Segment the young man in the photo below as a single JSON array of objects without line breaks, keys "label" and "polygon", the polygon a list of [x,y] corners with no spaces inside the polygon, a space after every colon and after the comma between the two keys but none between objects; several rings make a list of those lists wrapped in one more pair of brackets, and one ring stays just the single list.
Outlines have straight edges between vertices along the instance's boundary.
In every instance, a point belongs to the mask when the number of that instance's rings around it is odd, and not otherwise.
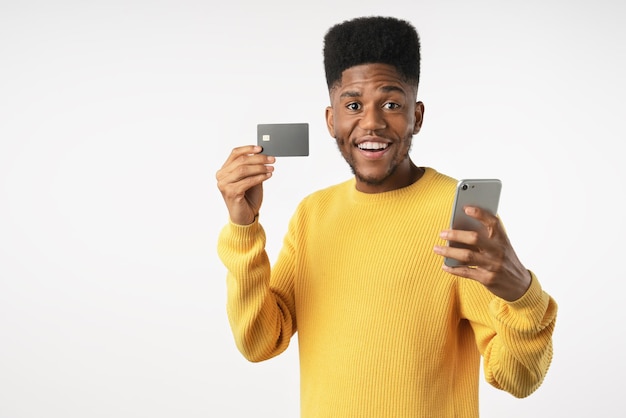
[{"label": "young man", "polygon": [[[285,351],[292,335],[299,333],[302,417],[477,417],[480,356],[484,359],[484,375],[490,384],[521,398],[529,395],[541,385],[552,358],[552,336],[558,306],[518,259],[498,218],[473,206],[465,211],[484,225],[485,233],[447,229],[457,181],[428,167],[416,166],[408,155],[413,136],[420,131],[425,106],[417,100],[420,54],[419,36],[411,24],[395,18],[369,17],[346,21],[331,28],[325,36],[324,61],[331,105],[325,110],[328,128],[355,177],[310,195],[301,202],[289,224],[282,249],[274,266],[270,266],[265,250],[265,233],[259,221],[263,182],[272,176],[274,157],[262,155],[258,146],[235,147],[216,177],[231,218],[218,237],[218,252],[228,271],[228,316],[238,348],[250,361],[262,361]],[[470,262],[473,267],[444,267],[443,256]],[[448,240],[471,245],[471,249],[450,248],[444,244]]]}]

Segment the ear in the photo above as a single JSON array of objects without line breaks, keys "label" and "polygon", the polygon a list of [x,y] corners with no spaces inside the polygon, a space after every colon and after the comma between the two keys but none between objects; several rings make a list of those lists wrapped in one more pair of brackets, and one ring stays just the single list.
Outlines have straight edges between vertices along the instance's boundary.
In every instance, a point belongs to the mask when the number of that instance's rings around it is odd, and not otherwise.
[{"label": "ear", "polygon": [[329,130],[330,135],[334,138],[336,137],[335,133],[334,124],[334,112],[332,106],[328,106],[325,110],[325,116],[328,132]]},{"label": "ear", "polygon": [[415,122],[413,132],[413,134],[417,134],[420,130],[423,122],[424,112],[424,106],[423,102],[419,101],[417,101],[415,107]]}]

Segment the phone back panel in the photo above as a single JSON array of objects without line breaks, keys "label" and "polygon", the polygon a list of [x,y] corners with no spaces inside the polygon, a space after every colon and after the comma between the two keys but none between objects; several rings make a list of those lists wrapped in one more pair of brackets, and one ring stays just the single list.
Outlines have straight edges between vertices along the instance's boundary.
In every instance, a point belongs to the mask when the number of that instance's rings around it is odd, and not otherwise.
[{"label": "phone back panel", "polygon": [[[465,179],[459,181],[457,185],[457,190],[454,202],[450,224],[450,229],[463,230],[470,230],[477,231],[483,227],[481,223],[465,214],[464,207],[468,205],[476,206],[488,211],[496,216],[497,213],[502,185],[500,179]],[[445,264],[451,266],[456,266],[461,265],[458,261],[450,258],[445,258]],[[450,241],[449,246],[460,248],[469,248],[462,244]]]},{"label": "phone back panel", "polygon": [[480,207],[497,216],[497,212],[502,185],[500,180],[496,179],[466,179],[458,182],[457,191],[454,201],[450,227],[453,229],[470,230],[474,230],[478,227],[480,227],[480,223],[474,219],[467,216],[464,212],[464,207],[468,205]]}]

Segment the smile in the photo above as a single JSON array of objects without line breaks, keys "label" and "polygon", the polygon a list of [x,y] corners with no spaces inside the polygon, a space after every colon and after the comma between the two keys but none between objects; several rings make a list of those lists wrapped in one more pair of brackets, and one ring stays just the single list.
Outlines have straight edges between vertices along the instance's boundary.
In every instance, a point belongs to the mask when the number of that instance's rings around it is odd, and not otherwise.
[{"label": "smile", "polygon": [[379,142],[365,142],[358,144],[358,148],[362,150],[371,151],[378,151],[385,150],[388,146],[388,144]]}]

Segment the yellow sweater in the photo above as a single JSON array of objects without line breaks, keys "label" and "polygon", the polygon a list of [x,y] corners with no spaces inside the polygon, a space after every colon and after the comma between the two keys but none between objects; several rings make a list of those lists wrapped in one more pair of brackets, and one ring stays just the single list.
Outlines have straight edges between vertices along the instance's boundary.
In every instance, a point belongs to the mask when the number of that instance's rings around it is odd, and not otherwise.
[{"label": "yellow sweater", "polygon": [[227,310],[237,347],[250,362],[266,360],[285,351],[293,334],[298,333],[301,385],[301,416],[305,418],[477,417],[480,355],[484,356],[484,374],[489,383],[518,397],[528,396],[542,383],[552,357],[552,336],[557,308],[552,298],[543,291],[534,274],[529,291],[517,301],[509,303],[493,295],[477,282],[457,277],[441,271],[442,258],[433,253],[433,245],[444,243],[438,237],[439,232],[448,227],[456,180],[427,168],[424,176],[412,186],[385,193],[366,194],[356,191],[354,179],[314,193],[303,200],[290,222],[282,249],[272,269],[265,250],[265,233],[258,221],[246,227],[228,223],[221,232],[218,242],[218,252],[227,269]]}]

